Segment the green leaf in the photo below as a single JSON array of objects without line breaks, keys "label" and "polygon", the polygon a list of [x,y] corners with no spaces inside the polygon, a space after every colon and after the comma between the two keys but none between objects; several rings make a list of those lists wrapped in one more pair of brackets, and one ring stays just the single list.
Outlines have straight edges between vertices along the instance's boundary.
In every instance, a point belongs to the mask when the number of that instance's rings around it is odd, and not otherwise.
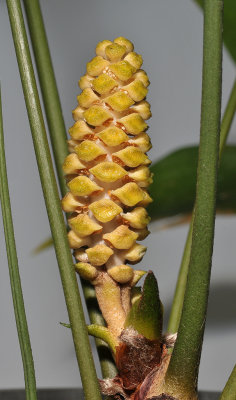
[{"label": "green leaf", "polygon": [[35,256],[36,255],[49,248],[53,246],[53,241],[52,237],[49,237],[46,239],[37,246],[32,252]]},{"label": "green leaf", "polygon": [[229,378],[219,399],[220,400],[236,400],[236,365],[235,365]]},{"label": "green leaf", "polygon": [[224,25],[223,36],[224,42],[234,61],[236,62],[236,4],[235,0],[225,0],[224,5],[224,10],[223,27]]},{"label": "green leaf", "polygon": [[149,271],[145,279],[142,291],[141,297],[135,301],[126,319],[125,328],[132,327],[145,337],[150,340],[161,340],[162,332],[163,313],[162,306],[159,296],[158,284],[153,272]]},{"label": "green leaf", "polygon": [[[151,169],[154,174],[154,182],[151,186],[150,193],[154,201],[149,207],[149,213],[153,219],[159,219],[176,215],[181,214],[191,213],[194,205],[196,190],[197,162],[198,154],[198,147],[194,146],[176,150],[155,163],[153,165]],[[236,146],[226,146],[222,156],[219,172],[216,205],[217,211],[224,212],[236,212]]]},{"label": "green leaf", "polygon": [[61,324],[62,326],[67,328],[70,329],[71,329],[71,325],[67,323],[60,322],[60,326]]},{"label": "green leaf", "polygon": [[[223,35],[224,43],[226,47],[231,55],[234,61],[236,62],[236,1],[234,0],[225,0],[224,3],[223,29]],[[197,4],[203,8],[204,1],[202,0],[194,0]]]}]

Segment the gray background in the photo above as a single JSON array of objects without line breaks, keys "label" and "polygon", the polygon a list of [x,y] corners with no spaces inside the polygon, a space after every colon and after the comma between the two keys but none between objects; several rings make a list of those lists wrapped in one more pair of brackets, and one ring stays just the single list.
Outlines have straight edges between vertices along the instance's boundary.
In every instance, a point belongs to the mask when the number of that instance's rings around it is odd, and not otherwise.
[{"label": "gray background", "polygon": [[[77,81],[85,71],[85,65],[94,55],[94,49],[98,41],[123,35],[135,43],[135,50],[143,55],[145,69],[149,75],[151,83],[148,99],[151,103],[153,115],[149,131],[153,144],[150,155],[153,160],[180,146],[197,143],[199,134],[202,48],[202,13],[191,0],[98,0],[77,1],[73,0],[42,0],[41,4],[67,128],[72,125],[71,111],[76,105],[76,96],[79,92]],[[76,362],[70,332],[59,325],[59,321],[68,321],[58,271],[53,248],[37,256],[32,256],[32,250],[49,235],[49,228],[37,170],[14,50],[5,2],[1,1],[0,29],[1,79],[7,162],[16,238],[22,282],[35,362],[38,387],[75,387],[81,384]],[[216,234],[213,264],[212,287],[199,382],[200,389],[221,390],[236,360],[235,289],[235,217],[217,216]],[[153,232],[147,240],[149,250],[141,265],[148,269],[154,269],[158,278],[161,296],[168,314],[188,226],[183,225],[167,230],[160,230],[160,224],[154,224],[150,227]],[[0,388],[23,387],[23,375],[13,313],[2,225],[1,225],[0,252],[1,256],[0,285]],[[223,74],[223,107],[226,102],[235,73],[234,66],[228,55],[224,51]],[[236,143],[236,123],[234,125],[228,142]]]}]

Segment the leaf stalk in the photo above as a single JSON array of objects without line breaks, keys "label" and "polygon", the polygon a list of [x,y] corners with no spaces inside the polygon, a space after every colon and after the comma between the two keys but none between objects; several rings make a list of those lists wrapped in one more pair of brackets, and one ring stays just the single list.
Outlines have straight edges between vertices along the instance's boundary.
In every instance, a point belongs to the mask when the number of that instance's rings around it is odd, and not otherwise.
[{"label": "leaf stalk", "polygon": [[168,393],[173,394],[181,399],[195,398],[202,343],[205,324],[210,278],[214,235],[215,215],[215,206],[219,149],[222,72],[222,26],[223,0],[205,0],[204,7],[203,69],[200,141],[197,180],[196,202],[194,211],[192,244],[189,267],[182,314],[177,338],[165,379],[165,389]]},{"label": "leaf stalk", "polygon": [[26,12],[26,16],[34,54],[42,95],[52,146],[56,169],[62,196],[66,194],[67,190],[62,167],[64,160],[68,153],[66,130],[55,76],[45,29],[39,2],[38,0],[24,0],[24,7]]},{"label": "leaf stalk", "polygon": [[0,195],[4,228],[6,246],[8,261],[10,280],[12,295],[15,317],[21,353],[24,372],[26,400],[37,400],[36,386],[36,382],[33,358],[27,321],[24,304],[17,254],[14,233],[14,229],[11,208],[10,196],[9,192],[5,154],[4,145],[3,122],[2,115],[1,92],[0,95]]},{"label": "leaf stalk", "polygon": [[69,316],[77,359],[80,369],[82,382],[86,399],[101,400],[100,392],[93,360],[85,321],[74,268],[70,249],[68,243],[67,234],[63,217],[49,148],[40,103],[33,69],[25,27],[20,2],[19,0],[7,0],[8,11],[21,79],[32,135],[45,201],[58,263],[67,307]]}]

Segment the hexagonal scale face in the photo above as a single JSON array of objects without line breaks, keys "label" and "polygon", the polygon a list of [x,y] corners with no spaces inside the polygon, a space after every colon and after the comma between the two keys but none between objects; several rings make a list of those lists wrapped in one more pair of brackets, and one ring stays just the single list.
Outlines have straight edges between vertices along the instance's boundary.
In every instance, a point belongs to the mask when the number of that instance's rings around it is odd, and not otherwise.
[{"label": "hexagonal scale face", "polygon": [[117,164],[118,163],[112,162],[104,162],[97,164],[94,168],[90,168],[90,172],[98,179],[103,182],[114,182],[122,178],[126,175],[127,175],[127,171]]},{"label": "hexagonal scale face", "polygon": [[115,202],[109,199],[101,199],[90,204],[89,208],[93,213],[93,214],[97,220],[103,223],[104,223],[108,222],[112,220],[118,215],[122,212],[122,208],[115,203]]}]

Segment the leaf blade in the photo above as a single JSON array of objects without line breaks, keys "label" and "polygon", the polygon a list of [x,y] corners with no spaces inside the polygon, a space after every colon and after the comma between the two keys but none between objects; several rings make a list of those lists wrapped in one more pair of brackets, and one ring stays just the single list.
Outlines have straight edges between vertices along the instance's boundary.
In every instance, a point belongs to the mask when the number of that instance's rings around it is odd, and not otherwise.
[{"label": "leaf blade", "polygon": [[[234,0],[225,0],[224,3],[223,27],[224,28],[223,33],[223,37],[224,43],[234,61],[236,62],[236,40],[235,42],[236,34],[236,4]],[[203,0],[193,0],[202,8],[204,3]]]},{"label": "leaf blade", "polygon": [[[148,210],[152,220],[159,220],[163,218],[172,217],[181,214],[188,214],[192,213],[195,198],[196,190],[197,162],[198,150],[198,146],[192,146],[179,149],[172,152],[158,161],[154,163],[151,169],[154,174],[154,181],[150,188],[150,194],[154,201],[149,205]],[[232,145],[225,147],[222,157],[219,169],[219,173],[216,204],[217,211],[222,213],[235,212],[236,208],[236,146]]]},{"label": "leaf blade", "polygon": [[145,337],[150,340],[157,340],[161,341],[162,333],[163,316],[162,307],[159,296],[159,292],[157,282],[155,277],[152,271],[149,271],[145,279],[143,287],[141,296],[135,301],[126,319],[125,324],[125,328],[132,327]]},{"label": "leaf blade", "polygon": [[235,365],[227,382],[219,399],[220,400],[235,400],[236,398],[236,365]]}]

